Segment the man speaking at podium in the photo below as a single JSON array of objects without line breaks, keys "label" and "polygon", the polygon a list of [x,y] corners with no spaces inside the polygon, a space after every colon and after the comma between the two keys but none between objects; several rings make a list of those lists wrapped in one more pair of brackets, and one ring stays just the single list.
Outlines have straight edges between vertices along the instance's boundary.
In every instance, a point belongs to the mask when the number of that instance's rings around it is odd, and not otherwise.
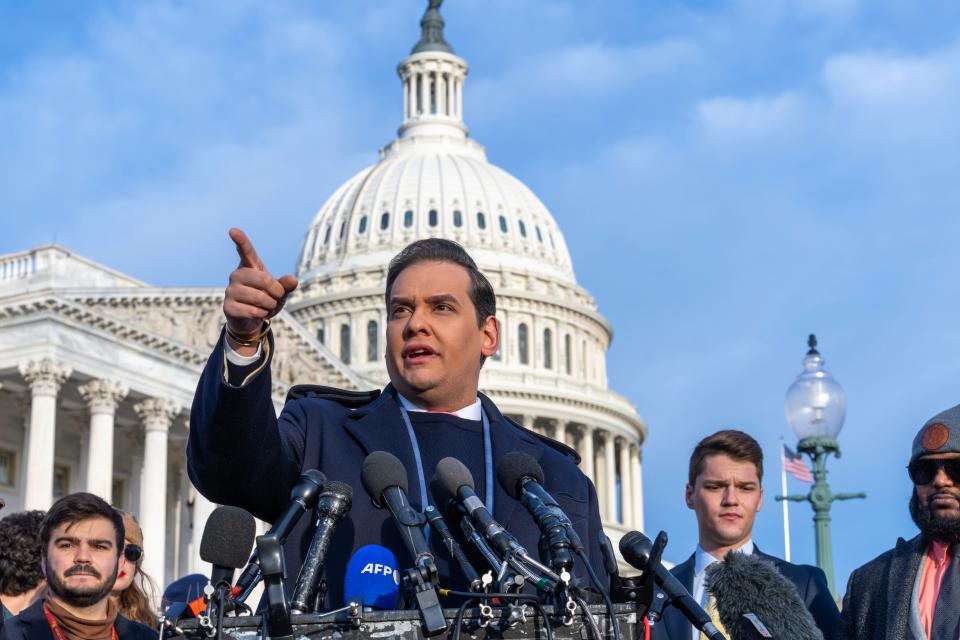
[{"label": "man speaking at podium", "polygon": [[[431,500],[428,485],[439,460],[450,455],[462,461],[472,473],[478,494],[501,524],[534,554],[541,534],[532,518],[492,480],[498,458],[509,451],[523,451],[537,458],[545,473],[545,485],[570,517],[604,585],[608,583],[598,541],[601,529],[597,498],[592,483],[577,469],[578,455],[565,445],[525,430],[504,417],[491,400],[477,391],[481,366],[500,347],[494,289],[460,245],[440,238],[412,242],[391,261],[386,282],[386,365],[391,383],[381,392],[350,392],[319,387],[289,396],[279,418],[275,415],[271,394],[270,364],[275,350],[268,319],[277,314],[298,283],[292,274],[276,278],[265,269],[248,237],[237,228],[229,233],[240,256],[240,265],[231,274],[224,301],[226,326],[200,378],[192,409],[188,449],[189,475],[195,486],[211,501],[242,507],[265,521],[274,521],[288,505],[291,487],[302,471],[316,467],[330,479],[346,482],[356,490],[352,510],[336,529],[323,573],[328,589],[326,608],[342,604],[344,571],[353,552],[367,544],[383,544],[395,553],[402,569],[413,565],[387,509],[378,509],[362,494],[361,465],[371,451],[386,450],[399,458],[407,469],[410,502],[421,511]],[[285,553],[289,583],[294,581],[312,534],[312,517],[303,517],[286,542]],[[434,535],[431,541],[443,588],[464,589],[467,581]],[[472,548],[464,547],[479,572],[487,570]],[[586,574],[578,564],[575,572],[586,587]]]}]

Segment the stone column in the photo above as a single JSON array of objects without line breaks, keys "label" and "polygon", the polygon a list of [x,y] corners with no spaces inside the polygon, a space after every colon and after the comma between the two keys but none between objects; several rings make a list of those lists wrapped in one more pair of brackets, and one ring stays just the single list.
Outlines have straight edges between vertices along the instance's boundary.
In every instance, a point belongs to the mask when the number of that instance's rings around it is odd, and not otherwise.
[{"label": "stone column", "polygon": [[643,492],[639,446],[632,444],[630,447],[630,455],[632,480],[633,500],[632,523],[637,530],[644,531],[643,503]]},{"label": "stone column", "polygon": [[446,116],[447,101],[446,98],[447,78],[446,74],[437,71],[436,76],[436,83],[437,115]]},{"label": "stone column", "polygon": [[582,425],[581,430],[581,445],[580,449],[581,457],[581,467],[585,475],[591,479],[596,484],[595,466],[594,463],[593,428],[587,425]]},{"label": "stone column", "polygon": [[617,516],[616,473],[615,448],[614,436],[611,433],[603,431],[604,438],[604,457],[606,493],[606,501],[607,517],[610,522],[617,522]]},{"label": "stone column", "polygon": [[216,506],[191,486],[188,493],[192,502],[191,513],[190,567],[188,573],[200,573],[204,575],[210,575],[211,566],[200,558],[200,546],[203,532],[208,518]]},{"label": "stone column", "polygon": [[536,432],[534,425],[534,416],[527,414],[522,415],[522,424],[524,428],[531,431]]},{"label": "stone column", "polygon": [[603,447],[604,443],[604,430],[594,427],[592,429],[595,439],[593,443],[594,447],[594,467],[596,476],[594,480],[598,494],[599,508],[602,518],[606,521],[607,492],[605,460]]},{"label": "stone column", "polygon": [[72,373],[71,369],[50,359],[22,363],[19,367],[20,373],[29,383],[31,390],[30,420],[26,456],[26,484],[24,496],[24,510],[47,510],[52,503],[57,397],[61,385]]},{"label": "stone column", "polygon": [[425,73],[417,73],[416,77],[417,83],[417,92],[419,96],[417,115],[428,113],[428,105],[427,105],[429,97],[427,94],[426,88]]},{"label": "stone column", "polygon": [[120,382],[101,380],[94,380],[78,389],[88,406],[90,413],[90,431],[86,465],[86,490],[112,503],[114,428],[114,418],[118,403],[128,394],[128,388]]},{"label": "stone column", "polygon": [[144,466],[140,494],[139,519],[144,535],[144,567],[146,572],[161,584],[166,584],[165,571],[165,553],[167,498],[167,445],[169,428],[173,419],[181,410],[172,400],[160,398],[150,398],[133,407],[143,423],[145,433],[144,446]]},{"label": "stone column", "polygon": [[621,522],[624,526],[631,526],[633,523],[633,513],[634,501],[632,487],[633,479],[631,469],[630,459],[629,442],[624,438],[617,438],[616,440],[619,451],[621,494],[621,511],[622,515]]}]

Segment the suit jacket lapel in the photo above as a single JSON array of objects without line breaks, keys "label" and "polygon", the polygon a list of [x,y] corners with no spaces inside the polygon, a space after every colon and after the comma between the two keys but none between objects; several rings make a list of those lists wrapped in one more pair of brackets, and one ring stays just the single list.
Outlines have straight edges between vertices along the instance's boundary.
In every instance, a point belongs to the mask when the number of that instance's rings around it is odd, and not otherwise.
[{"label": "suit jacket lapel", "polygon": [[[674,610],[675,614],[663,621],[668,624],[667,631],[671,640],[690,640],[692,631],[692,625],[683,615],[679,610]],[[693,554],[686,561],[675,567],[672,571],[673,574],[684,587],[692,594],[695,569],[695,554]]]},{"label": "suit jacket lapel", "polygon": [[[481,393],[479,398],[490,423],[492,447],[492,458],[495,470],[497,461],[505,454],[512,451],[522,451],[529,454],[539,461],[543,453],[543,444],[537,441],[536,437],[510,424],[488,397]],[[494,516],[496,520],[505,526],[509,523],[519,502],[506,494],[494,478]]]},{"label": "suit jacket lapel", "polygon": [[[392,385],[388,385],[377,399],[369,404],[350,413],[343,426],[360,445],[367,455],[375,451],[386,451],[392,453],[402,462],[408,473],[409,497],[417,505],[420,501],[420,489],[415,455],[393,391]],[[429,485],[430,478],[426,476],[425,481]],[[429,497],[429,487],[425,488]]]},{"label": "suit jacket lapel", "polygon": [[43,600],[40,600],[21,612],[18,617],[24,627],[24,635],[27,640],[54,640],[54,636],[46,619],[43,608]]},{"label": "suit jacket lapel", "polygon": [[887,598],[887,615],[886,626],[891,637],[898,638],[908,638],[909,621],[912,595],[916,576],[921,564],[926,543],[920,534],[909,541],[898,540],[890,565]]}]

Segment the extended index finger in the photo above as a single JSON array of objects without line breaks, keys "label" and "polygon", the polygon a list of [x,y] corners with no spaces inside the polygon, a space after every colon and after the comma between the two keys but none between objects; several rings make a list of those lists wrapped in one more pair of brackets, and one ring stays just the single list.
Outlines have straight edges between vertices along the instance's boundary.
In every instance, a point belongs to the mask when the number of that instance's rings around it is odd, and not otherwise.
[{"label": "extended index finger", "polygon": [[244,232],[238,228],[231,228],[229,231],[229,236],[235,243],[237,252],[240,258],[240,266],[252,268],[264,271],[264,266],[257,253],[252,243]]}]

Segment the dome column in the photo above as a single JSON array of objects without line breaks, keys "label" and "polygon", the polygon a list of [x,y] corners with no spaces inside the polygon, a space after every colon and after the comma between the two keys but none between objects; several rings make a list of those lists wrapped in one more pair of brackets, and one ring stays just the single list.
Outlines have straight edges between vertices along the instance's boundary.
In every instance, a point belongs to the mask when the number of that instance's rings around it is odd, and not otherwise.
[{"label": "dome column", "polygon": [[615,439],[619,453],[620,471],[621,503],[621,524],[628,526],[632,524],[633,518],[633,480],[631,470],[629,444],[625,438],[619,437]]}]

